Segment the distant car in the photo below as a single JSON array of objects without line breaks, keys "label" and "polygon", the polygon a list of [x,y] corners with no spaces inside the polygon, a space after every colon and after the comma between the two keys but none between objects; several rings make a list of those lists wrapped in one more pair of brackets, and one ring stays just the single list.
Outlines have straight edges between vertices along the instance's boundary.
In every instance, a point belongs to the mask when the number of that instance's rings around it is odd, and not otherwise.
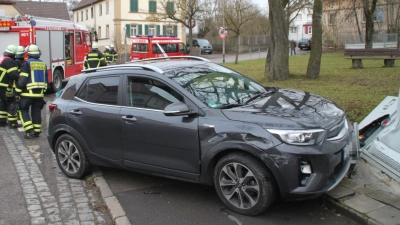
[{"label": "distant car", "polygon": [[83,74],[71,77],[62,94],[49,105],[50,115],[48,130],[48,140],[60,168],[67,177],[81,178],[88,174],[93,164],[120,168],[207,184],[214,185],[221,200],[230,209],[240,214],[255,215],[266,210],[277,197],[289,200],[315,198],[332,189],[345,177],[351,164],[351,149],[357,150],[357,126],[350,123],[341,107],[326,98],[303,91],[265,86],[235,71],[199,57],[183,56],[142,60],[127,64],[103,67],[88,70]]},{"label": "distant car", "polygon": [[298,44],[298,48],[302,49],[300,50],[307,49],[311,50],[311,39],[301,39]]},{"label": "distant car", "polygon": [[194,47],[199,47],[201,49],[201,53],[205,53],[212,54],[213,50],[213,48],[210,42],[206,39],[193,38],[192,41]]}]

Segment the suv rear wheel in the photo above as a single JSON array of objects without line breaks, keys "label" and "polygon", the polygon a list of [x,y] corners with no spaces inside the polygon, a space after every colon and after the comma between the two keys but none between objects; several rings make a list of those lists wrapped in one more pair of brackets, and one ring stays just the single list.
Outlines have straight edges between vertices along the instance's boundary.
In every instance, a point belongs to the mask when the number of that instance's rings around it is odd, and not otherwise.
[{"label": "suv rear wheel", "polygon": [[83,177],[91,171],[91,165],[81,147],[79,143],[75,138],[68,134],[62,134],[57,140],[55,147],[55,153],[57,162],[60,168],[66,176],[73,178],[77,178],[78,179]]},{"label": "suv rear wheel", "polygon": [[233,153],[225,156],[219,160],[215,168],[214,175],[214,183],[218,194],[221,199],[228,208],[240,214],[252,215],[256,215],[266,210],[276,198],[276,185],[272,175],[260,162],[253,157],[244,153]]}]

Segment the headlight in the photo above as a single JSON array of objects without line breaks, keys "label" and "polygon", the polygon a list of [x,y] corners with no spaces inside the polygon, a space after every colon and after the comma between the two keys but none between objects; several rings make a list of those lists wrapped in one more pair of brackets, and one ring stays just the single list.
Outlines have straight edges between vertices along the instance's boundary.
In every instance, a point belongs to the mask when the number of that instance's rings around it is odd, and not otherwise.
[{"label": "headlight", "polygon": [[269,132],[282,141],[289,144],[296,145],[311,145],[318,144],[324,138],[325,134],[325,130],[321,129],[305,130],[285,130],[269,129],[265,129]]}]

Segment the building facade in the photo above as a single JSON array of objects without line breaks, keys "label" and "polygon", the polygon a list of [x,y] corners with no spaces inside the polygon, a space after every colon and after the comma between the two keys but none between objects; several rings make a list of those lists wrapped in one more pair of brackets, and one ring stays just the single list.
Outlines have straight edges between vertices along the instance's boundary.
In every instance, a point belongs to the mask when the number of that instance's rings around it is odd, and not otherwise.
[{"label": "building facade", "polygon": [[[362,0],[331,0],[323,2],[323,13],[322,17],[323,27],[323,41],[326,46],[343,46],[347,43],[363,42],[365,34],[365,20],[364,11],[362,5]],[[400,20],[399,16],[400,4],[400,0],[378,0],[374,17],[374,24],[375,34],[393,34],[400,31]],[[382,37],[387,37],[387,35],[382,35]]]},{"label": "building facade", "polygon": [[300,10],[293,13],[292,12],[291,18],[291,22],[289,26],[289,40],[293,40],[297,42],[302,39],[310,39],[312,36],[312,17],[313,13],[312,6],[308,7],[305,7]]},{"label": "building facade", "polygon": [[[183,33],[182,25],[172,20],[158,20],[156,15],[162,9],[160,0],[82,0],[73,10],[73,21],[78,24],[88,27],[92,32],[96,31],[100,50],[104,50],[105,45],[114,45],[119,51],[125,43],[129,46],[132,38],[138,35],[152,35],[156,36],[165,35],[174,35],[182,39]],[[174,2],[172,1],[167,3],[169,7],[174,8]]]}]

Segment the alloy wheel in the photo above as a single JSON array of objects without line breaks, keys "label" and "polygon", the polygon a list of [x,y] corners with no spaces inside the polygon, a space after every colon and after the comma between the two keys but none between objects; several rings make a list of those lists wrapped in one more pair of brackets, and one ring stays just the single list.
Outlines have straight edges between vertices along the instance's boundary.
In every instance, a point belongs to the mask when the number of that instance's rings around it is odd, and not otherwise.
[{"label": "alloy wheel", "polygon": [[80,168],[81,164],[81,157],[77,148],[71,141],[65,140],[60,143],[58,150],[58,157],[60,165],[62,166],[65,171],[71,174],[74,174],[78,172]]}]

